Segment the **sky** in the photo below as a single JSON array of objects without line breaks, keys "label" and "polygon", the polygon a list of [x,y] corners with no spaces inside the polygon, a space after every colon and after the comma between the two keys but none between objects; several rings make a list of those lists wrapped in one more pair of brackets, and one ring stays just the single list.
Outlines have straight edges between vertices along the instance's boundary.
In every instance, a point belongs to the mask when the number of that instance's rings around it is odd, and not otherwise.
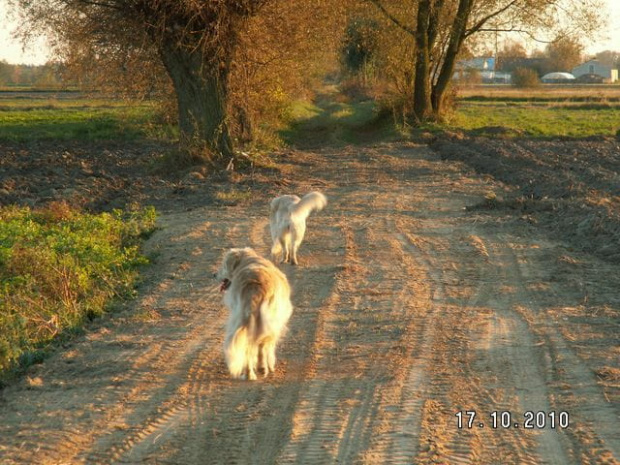
[{"label": "sky", "polygon": [[[12,12],[6,0],[0,0],[0,59],[12,64],[29,64],[38,65],[43,64],[51,58],[45,39],[38,40],[25,49],[20,42],[11,36],[16,26],[16,22],[11,17]],[[586,53],[591,54],[606,50],[620,51],[620,0],[604,0],[606,4],[608,23],[608,27],[600,32],[600,38],[592,43],[586,44]]]}]

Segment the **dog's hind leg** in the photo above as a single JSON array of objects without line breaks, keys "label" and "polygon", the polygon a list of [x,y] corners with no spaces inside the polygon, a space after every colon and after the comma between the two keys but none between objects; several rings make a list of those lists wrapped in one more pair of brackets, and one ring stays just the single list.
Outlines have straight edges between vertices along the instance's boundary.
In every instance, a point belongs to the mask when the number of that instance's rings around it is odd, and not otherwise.
[{"label": "dog's hind leg", "polygon": [[269,373],[275,372],[275,366],[276,360],[275,353],[276,345],[274,339],[270,339],[265,341],[261,349],[261,354],[264,376],[267,377]]},{"label": "dog's hind leg", "polygon": [[247,350],[247,365],[248,375],[247,380],[257,380],[256,371],[256,367],[258,360],[258,347],[254,344],[249,344]]},{"label": "dog's hind leg", "polygon": [[283,262],[285,263],[289,263],[291,254],[290,252],[291,250],[291,236],[289,232],[286,232],[280,239],[281,247],[283,251]]},{"label": "dog's hind leg", "polygon": [[292,252],[291,263],[298,266],[297,252],[303,240],[305,233],[305,224],[299,223],[297,228],[292,230],[291,245]]},{"label": "dog's hind leg", "polygon": [[275,238],[274,241],[271,251],[271,260],[276,264],[281,260],[283,252],[282,242],[279,239]]},{"label": "dog's hind leg", "polygon": [[293,237],[291,241],[291,258],[290,263],[294,265],[298,265],[297,252],[300,245],[301,241],[297,236],[293,235]]},{"label": "dog's hind leg", "polygon": [[290,241],[287,235],[287,239],[281,239],[281,246],[283,253],[283,262],[285,263],[289,263],[290,257]]}]

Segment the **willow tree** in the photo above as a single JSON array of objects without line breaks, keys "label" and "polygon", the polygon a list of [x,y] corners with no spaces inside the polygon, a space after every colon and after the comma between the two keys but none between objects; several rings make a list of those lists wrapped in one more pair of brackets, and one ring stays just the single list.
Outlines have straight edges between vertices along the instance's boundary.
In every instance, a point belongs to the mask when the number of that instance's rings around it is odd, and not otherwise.
[{"label": "willow tree", "polygon": [[590,34],[600,22],[597,17],[601,4],[600,0],[400,0],[396,1],[378,0],[364,0],[375,6],[380,15],[413,40],[415,56],[401,58],[405,60],[412,59],[414,63],[413,108],[414,118],[419,122],[441,118],[444,112],[445,97],[460,54],[466,41],[483,34],[517,32],[528,36],[545,35],[552,31],[554,35],[571,33]]},{"label": "willow tree", "polygon": [[[233,149],[227,117],[231,65],[241,32],[249,18],[257,14],[269,0],[41,0],[34,2],[27,0],[12,0],[23,12],[27,24],[34,28],[44,29],[53,37],[56,48],[65,54],[93,53],[104,62],[106,57],[121,54],[143,58],[149,54],[158,57],[173,85],[178,106],[178,122],[183,144],[202,145],[214,156],[233,157]],[[154,64],[142,61],[141,65],[147,67]]]}]

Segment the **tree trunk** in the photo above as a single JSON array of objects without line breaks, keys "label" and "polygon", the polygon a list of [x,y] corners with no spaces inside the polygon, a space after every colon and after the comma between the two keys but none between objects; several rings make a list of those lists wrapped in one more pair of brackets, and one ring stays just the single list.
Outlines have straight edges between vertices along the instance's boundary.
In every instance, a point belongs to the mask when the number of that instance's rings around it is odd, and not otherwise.
[{"label": "tree trunk", "polygon": [[233,157],[233,148],[227,122],[228,84],[229,66],[231,57],[221,57],[220,61],[215,63],[207,58],[202,48],[193,48],[178,46],[172,43],[163,43],[160,49],[162,60],[173,83],[177,97],[179,124],[182,145],[192,147],[198,146],[206,147],[215,159],[229,158]]},{"label": "tree trunk", "polygon": [[433,88],[431,100],[432,104],[433,113],[436,117],[440,117],[444,111],[443,104],[446,92],[453,75],[457,58],[465,38],[467,22],[472,10],[473,4],[473,0],[460,0],[457,13],[455,17],[451,28],[449,41],[444,60],[442,65],[436,82]]},{"label": "tree trunk", "polygon": [[431,99],[430,74],[430,54],[429,31],[431,12],[431,0],[420,0],[418,7],[417,22],[415,33],[416,54],[413,104],[414,116],[417,122],[426,121],[432,113]]}]

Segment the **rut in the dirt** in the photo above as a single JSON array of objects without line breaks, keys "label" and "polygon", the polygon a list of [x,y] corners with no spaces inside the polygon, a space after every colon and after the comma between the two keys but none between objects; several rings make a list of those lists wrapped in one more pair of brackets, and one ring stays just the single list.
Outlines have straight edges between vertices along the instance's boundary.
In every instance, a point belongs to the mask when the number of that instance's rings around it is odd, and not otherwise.
[{"label": "rut in the dirt", "polygon": [[[464,207],[480,202],[489,191],[504,188],[470,174],[461,166],[440,161],[424,147],[382,147],[351,152],[294,154],[282,162],[287,187],[282,193],[324,192],[331,200],[326,210],[308,220],[307,236],[299,251],[300,267],[282,266],[292,284],[294,309],[288,333],[279,349],[276,375],[253,383],[230,380],[221,353],[226,311],[210,277],[223,251],[232,246],[250,246],[266,256],[270,248],[267,213],[270,197],[259,192],[249,206],[201,208],[193,211],[163,215],[160,231],[151,240],[148,248],[158,256],[132,309],[106,320],[73,345],[31,370],[21,382],[4,390],[0,410],[0,464],[53,463],[108,463],[223,464],[240,463],[544,464],[619,463],[618,386],[600,382],[600,367],[613,366],[613,354],[594,347],[587,351],[579,333],[587,332],[590,339],[615,346],[613,328],[603,324],[617,315],[618,268],[574,252],[509,211],[470,212]],[[583,296],[574,282],[587,268],[590,288],[599,291],[597,313],[582,313]],[[527,411],[544,412],[545,427],[525,428]],[[550,428],[550,413],[568,412],[571,426]],[[458,412],[475,412],[475,422],[458,425]]]}]

